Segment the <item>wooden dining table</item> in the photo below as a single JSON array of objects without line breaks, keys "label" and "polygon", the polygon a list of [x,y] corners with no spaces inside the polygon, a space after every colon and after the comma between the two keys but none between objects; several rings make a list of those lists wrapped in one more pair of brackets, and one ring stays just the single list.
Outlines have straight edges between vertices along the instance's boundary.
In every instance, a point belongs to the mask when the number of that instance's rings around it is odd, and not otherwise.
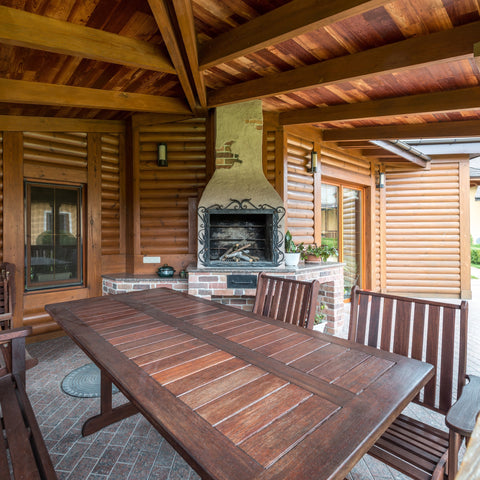
[{"label": "wooden dining table", "polygon": [[[47,305],[45,309],[101,370],[100,414],[85,421],[82,434],[88,435],[116,421],[138,412],[144,415],[198,473],[202,479],[244,480],[291,479],[342,479],[433,376],[433,367],[429,364],[357,344],[347,340],[275,321],[239,309],[164,288],[99,297]],[[112,381],[128,401],[117,407],[112,406]]]}]

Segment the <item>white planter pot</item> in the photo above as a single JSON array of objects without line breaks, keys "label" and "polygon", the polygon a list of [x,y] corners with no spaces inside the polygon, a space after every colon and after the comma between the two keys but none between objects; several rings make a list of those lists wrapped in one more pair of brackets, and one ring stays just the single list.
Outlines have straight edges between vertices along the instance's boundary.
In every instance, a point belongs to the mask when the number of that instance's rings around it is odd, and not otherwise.
[{"label": "white planter pot", "polygon": [[285,253],[285,265],[290,267],[295,266],[295,268],[298,264],[300,259],[300,253]]},{"label": "white planter pot", "polygon": [[325,332],[327,324],[327,322],[323,322],[319,324],[313,326],[313,330],[322,332],[323,333]]}]

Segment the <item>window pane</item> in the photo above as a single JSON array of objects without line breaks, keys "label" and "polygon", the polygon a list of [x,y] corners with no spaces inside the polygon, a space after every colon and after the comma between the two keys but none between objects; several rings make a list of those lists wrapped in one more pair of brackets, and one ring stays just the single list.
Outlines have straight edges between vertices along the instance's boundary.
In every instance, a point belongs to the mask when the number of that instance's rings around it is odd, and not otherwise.
[{"label": "window pane", "polygon": [[324,245],[329,245],[338,249],[339,245],[339,211],[338,198],[339,188],[336,186],[326,184],[322,184],[321,189],[321,205],[322,213],[321,217],[322,227],[322,239],[321,243]]},{"label": "window pane", "polygon": [[81,262],[80,214],[81,200],[81,187],[70,187],[54,185],[27,184],[26,192],[27,196],[27,272],[31,272],[27,278],[27,288],[49,287],[68,284],[78,284],[82,281]]},{"label": "window pane", "polygon": [[361,215],[360,192],[352,189],[343,188],[343,262],[345,263],[344,272],[345,296],[350,297],[351,289],[358,281],[360,276],[361,260]]}]

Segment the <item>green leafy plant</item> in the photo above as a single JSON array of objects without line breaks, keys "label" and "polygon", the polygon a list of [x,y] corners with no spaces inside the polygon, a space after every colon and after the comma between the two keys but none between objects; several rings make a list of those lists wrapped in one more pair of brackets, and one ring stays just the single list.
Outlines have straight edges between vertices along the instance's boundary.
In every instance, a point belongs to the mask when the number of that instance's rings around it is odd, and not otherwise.
[{"label": "green leafy plant", "polygon": [[302,253],[304,250],[304,245],[303,243],[297,244],[294,242],[291,234],[288,230],[285,235],[285,252],[288,253]]},{"label": "green leafy plant", "polygon": [[308,245],[304,250],[302,254],[302,258],[306,259],[310,255],[314,256],[317,258],[321,257],[322,261],[327,261],[330,256],[338,256],[338,251],[335,247],[328,245],[322,245],[318,246],[315,244],[311,245]]},{"label": "green leafy plant", "polygon": [[322,302],[319,307],[320,312],[318,312],[315,314],[314,321],[314,325],[318,325],[323,323],[327,321],[326,318],[327,314],[322,311],[326,309],[326,304],[323,302]]}]

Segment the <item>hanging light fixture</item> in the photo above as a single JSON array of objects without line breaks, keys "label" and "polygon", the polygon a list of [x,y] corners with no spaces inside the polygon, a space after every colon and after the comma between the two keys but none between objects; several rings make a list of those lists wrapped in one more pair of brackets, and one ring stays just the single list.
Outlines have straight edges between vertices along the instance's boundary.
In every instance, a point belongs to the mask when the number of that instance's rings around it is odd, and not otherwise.
[{"label": "hanging light fixture", "polygon": [[158,144],[157,145],[157,165],[160,167],[168,167],[167,145],[166,143],[160,143]]}]

